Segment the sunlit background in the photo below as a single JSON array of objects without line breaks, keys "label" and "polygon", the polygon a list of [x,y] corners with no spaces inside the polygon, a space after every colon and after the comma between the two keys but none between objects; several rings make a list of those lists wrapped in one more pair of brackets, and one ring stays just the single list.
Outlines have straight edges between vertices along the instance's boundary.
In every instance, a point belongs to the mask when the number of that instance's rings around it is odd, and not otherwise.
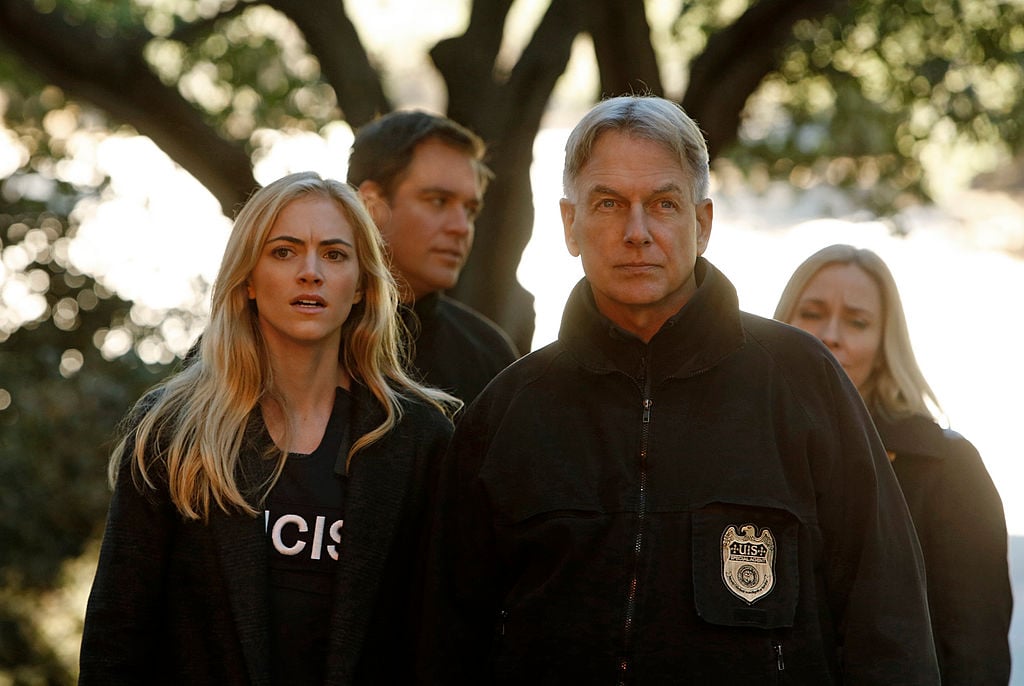
[{"label": "sunlit background", "polygon": [[[1024,536],[1024,500],[1015,496],[1024,479],[1019,423],[1024,415],[1024,316],[1020,301],[1024,293],[1024,182],[1018,181],[1014,197],[1006,192],[968,187],[974,165],[955,150],[931,149],[923,163],[946,169],[935,206],[916,208],[884,221],[856,207],[839,191],[772,183],[751,191],[725,166],[717,168],[712,187],[716,218],[707,257],[737,286],[743,310],[770,317],[783,286],[796,265],[820,247],[839,241],[873,249],[888,262],[900,287],[918,360],[945,411],[945,424],[965,435],[979,450],[1001,494],[1011,535]],[[230,226],[213,197],[146,138],[122,134],[67,131],[73,158],[60,173],[65,179],[85,183],[110,175],[112,193],[76,208],[77,235],[58,246],[79,271],[97,276],[102,285],[136,304],[131,316],[141,324],[160,326],[163,340],[143,341],[137,349],[144,361],[168,363],[188,349],[202,327],[165,314],[174,308],[203,313]],[[568,131],[597,87],[591,51],[581,38],[534,148],[535,227],[519,270],[519,281],[537,298],[534,349],[555,339],[564,300],[582,273],[579,262],[565,251],[558,211],[563,144]],[[401,85],[399,102],[442,112],[444,108],[439,79],[423,60],[424,51],[438,39],[455,33],[465,20],[465,5],[455,0],[435,1],[436,12],[418,12],[415,0],[392,0],[378,3],[346,3],[366,43]],[[318,133],[259,132],[256,179],[264,184],[288,172],[310,169],[343,180],[352,133],[343,122]],[[5,247],[0,262],[0,295],[8,310],[0,310],[0,332],[36,318],[44,311],[47,285],[20,271],[32,262],[31,241]],[[505,41],[515,47],[532,30],[546,2],[516,2]],[[24,153],[11,133],[0,128],[0,179],[18,167]],[[106,357],[117,357],[134,344],[130,334],[112,329],[101,342]],[[677,12],[678,2],[649,2],[652,14]],[[668,92],[682,89],[683,74],[664,74]],[[758,125],[771,125],[771,108],[765,108]],[[48,127],[73,126],[56,118]],[[1014,636],[1021,634],[1018,608]]]}]

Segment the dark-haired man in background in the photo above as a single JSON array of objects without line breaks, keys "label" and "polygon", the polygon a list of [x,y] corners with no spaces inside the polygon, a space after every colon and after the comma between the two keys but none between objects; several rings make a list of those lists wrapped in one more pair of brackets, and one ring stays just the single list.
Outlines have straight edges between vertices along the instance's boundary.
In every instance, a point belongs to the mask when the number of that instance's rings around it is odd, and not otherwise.
[{"label": "dark-haired man in background", "polygon": [[444,295],[445,290],[454,287],[472,248],[475,219],[482,206],[484,192],[492,174],[483,161],[486,146],[478,136],[453,120],[421,111],[397,111],[379,118],[357,130],[349,159],[348,182],[357,187],[367,203],[389,248],[392,269],[401,290],[406,321],[415,338],[414,365],[426,382],[449,392],[469,404],[496,374],[519,356],[511,340],[498,326],[474,310]]}]

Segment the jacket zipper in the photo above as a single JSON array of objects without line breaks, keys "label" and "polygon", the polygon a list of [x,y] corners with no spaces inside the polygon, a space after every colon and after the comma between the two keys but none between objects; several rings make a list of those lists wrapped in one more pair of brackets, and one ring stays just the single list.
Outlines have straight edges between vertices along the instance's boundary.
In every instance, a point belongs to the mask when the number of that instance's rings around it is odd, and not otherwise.
[{"label": "jacket zipper", "polygon": [[772,645],[773,652],[776,660],[777,674],[777,683],[782,683],[783,677],[783,673],[785,670],[785,664],[783,654],[783,649],[781,641],[773,640]]},{"label": "jacket zipper", "polygon": [[653,401],[650,397],[650,387],[649,360],[645,360],[644,369],[644,379],[642,391],[642,421],[641,430],[639,496],[637,516],[637,526],[633,549],[633,572],[628,589],[623,636],[623,650],[619,665],[619,686],[625,686],[629,667],[630,642],[634,623],[639,570],[639,565],[644,541],[647,499],[647,465],[649,426]]}]

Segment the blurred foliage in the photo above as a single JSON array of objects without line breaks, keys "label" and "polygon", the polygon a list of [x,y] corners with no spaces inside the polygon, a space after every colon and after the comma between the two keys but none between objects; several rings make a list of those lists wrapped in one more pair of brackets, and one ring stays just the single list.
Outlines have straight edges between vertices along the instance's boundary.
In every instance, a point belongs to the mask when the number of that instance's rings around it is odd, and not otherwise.
[{"label": "blurred foliage", "polygon": [[786,48],[781,68],[768,77],[748,104],[747,117],[736,145],[729,153],[731,161],[747,169],[751,176],[786,180],[803,189],[818,183],[847,188],[884,216],[909,205],[942,195],[943,183],[966,186],[980,173],[1006,163],[1024,148],[1024,3],[1011,0],[910,0],[896,4],[882,0],[864,0],[853,4],[849,15],[830,15],[821,20],[797,23],[794,42]]},{"label": "blurred foliage", "polygon": [[[105,468],[117,424],[131,404],[166,372],[166,368],[142,365],[131,344],[153,334],[152,330],[131,320],[131,304],[116,298],[91,276],[79,273],[67,259],[67,245],[73,234],[68,217],[81,200],[103,193],[107,179],[96,179],[83,187],[60,179],[59,168],[68,161],[67,137],[60,132],[103,125],[102,117],[93,113],[76,114],[74,125],[66,128],[53,120],[78,109],[64,102],[58,90],[45,87],[0,60],[0,83],[6,98],[6,118],[17,123],[15,130],[26,155],[19,170],[0,183],[0,374],[0,551],[0,680],[17,684],[74,683],[73,668],[58,658],[35,620],[46,591],[60,584],[65,560],[77,558],[100,533],[109,497]],[[100,350],[114,341],[130,351],[116,358]]]},{"label": "blurred foliage", "polygon": [[[130,322],[130,304],[113,297],[90,277],[76,273],[55,256],[66,223],[48,211],[26,212],[24,199],[16,211],[0,200],[0,246],[34,255],[21,274],[44,275],[45,288],[45,309],[39,317],[22,325],[0,344],[0,548],[5,552],[0,559],[0,668],[14,668],[15,683],[73,683],[28,614],[37,610],[38,595],[59,583],[64,561],[81,555],[88,541],[99,535],[109,497],[105,467],[116,425],[133,402],[165,373],[165,368],[144,366],[133,351],[108,361],[100,349],[112,331],[144,335],[146,330]],[[15,279],[8,274],[8,287]]]},{"label": "blurred foliage", "polygon": [[[0,546],[6,551],[0,563],[0,584],[44,588],[54,580],[62,560],[80,554],[85,540],[96,532],[110,495],[105,485],[105,466],[116,424],[134,400],[160,378],[163,368],[143,365],[133,350],[108,361],[100,350],[112,332],[124,331],[131,305],[117,299],[90,278],[70,271],[43,253],[27,267],[27,272],[41,272],[50,276],[44,317],[23,325],[0,345],[0,470]],[[16,222],[0,208],[0,232],[19,233],[26,220],[41,219],[43,224],[53,226],[54,216],[28,217],[20,214]]]},{"label": "blurred foliage", "polygon": [[152,6],[142,17],[124,17],[129,22],[142,21],[154,30],[154,36],[144,47],[145,58],[164,83],[176,87],[182,96],[206,114],[207,119],[216,130],[229,139],[246,140],[259,128],[315,131],[340,117],[333,90],[321,80],[318,62],[308,49],[296,27],[282,15],[268,8],[239,2],[211,23],[196,15],[194,3],[178,3],[176,12],[167,12],[175,3]]}]

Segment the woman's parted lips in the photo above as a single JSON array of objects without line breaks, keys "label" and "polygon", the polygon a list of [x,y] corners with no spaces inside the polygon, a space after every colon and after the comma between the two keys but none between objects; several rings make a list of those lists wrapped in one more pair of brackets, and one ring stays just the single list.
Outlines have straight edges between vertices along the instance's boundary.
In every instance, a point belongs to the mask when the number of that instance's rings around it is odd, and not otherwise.
[{"label": "woman's parted lips", "polygon": [[302,294],[291,301],[291,304],[306,307],[326,307],[327,304],[325,299],[318,295],[312,294]]}]

